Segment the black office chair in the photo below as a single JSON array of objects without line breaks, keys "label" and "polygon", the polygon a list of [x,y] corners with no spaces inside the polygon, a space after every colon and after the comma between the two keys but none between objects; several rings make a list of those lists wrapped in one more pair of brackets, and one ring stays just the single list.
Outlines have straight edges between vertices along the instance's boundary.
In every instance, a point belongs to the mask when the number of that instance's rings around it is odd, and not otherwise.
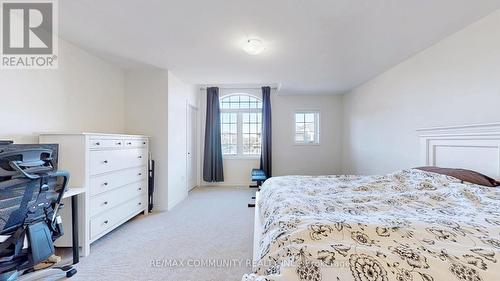
[{"label": "black office chair", "polygon": [[[22,149],[5,147],[0,148],[0,242],[0,281],[11,281],[24,278],[34,271],[36,265],[48,259],[55,251],[53,242],[63,234],[61,219],[57,212],[63,207],[61,201],[67,186],[69,174],[63,171],[55,171],[52,161],[52,150],[40,148]],[[77,272],[71,265],[61,267],[53,267],[47,270],[56,270],[59,274],[63,273],[69,278]]]}]

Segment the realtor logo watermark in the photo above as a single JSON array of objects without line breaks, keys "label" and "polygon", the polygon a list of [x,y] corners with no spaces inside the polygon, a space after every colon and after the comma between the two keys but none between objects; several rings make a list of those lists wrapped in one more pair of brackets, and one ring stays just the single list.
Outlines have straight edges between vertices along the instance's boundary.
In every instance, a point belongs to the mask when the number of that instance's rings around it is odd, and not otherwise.
[{"label": "realtor logo watermark", "polygon": [[0,56],[1,68],[14,69],[53,69],[58,67],[58,17],[57,0],[0,0],[1,8],[1,43],[2,47]]}]

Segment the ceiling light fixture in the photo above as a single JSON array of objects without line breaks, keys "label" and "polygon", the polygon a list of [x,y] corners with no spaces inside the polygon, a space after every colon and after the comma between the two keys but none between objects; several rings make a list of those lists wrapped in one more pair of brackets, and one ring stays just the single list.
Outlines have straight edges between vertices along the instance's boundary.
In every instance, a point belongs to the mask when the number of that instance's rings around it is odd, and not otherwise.
[{"label": "ceiling light fixture", "polygon": [[249,54],[253,55],[257,55],[261,53],[265,48],[264,44],[262,40],[255,38],[251,38],[253,39],[247,39],[244,44],[243,46],[243,50]]}]

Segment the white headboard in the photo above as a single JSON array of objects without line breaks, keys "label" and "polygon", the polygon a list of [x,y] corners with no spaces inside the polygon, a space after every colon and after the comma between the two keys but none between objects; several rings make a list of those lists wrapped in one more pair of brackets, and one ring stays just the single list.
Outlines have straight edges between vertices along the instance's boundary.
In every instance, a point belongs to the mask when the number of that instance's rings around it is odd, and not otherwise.
[{"label": "white headboard", "polygon": [[418,130],[420,138],[420,162],[422,166],[435,166],[451,168],[463,168],[477,171],[496,179],[500,179],[500,123],[494,123],[490,124],[482,124],[448,127],[442,127],[422,129]]}]

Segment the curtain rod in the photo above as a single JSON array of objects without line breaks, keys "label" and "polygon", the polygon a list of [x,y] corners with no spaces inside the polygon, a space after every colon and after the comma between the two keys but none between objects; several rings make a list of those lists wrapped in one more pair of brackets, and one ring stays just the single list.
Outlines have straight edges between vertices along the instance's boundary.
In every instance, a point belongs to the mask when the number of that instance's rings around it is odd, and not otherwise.
[{"label": "curtain rod", "polygon": [[[218,87],[219,89],[224,90],[259,90],[262,88],[260,87]],[[203,86],[205,87],[200,87],[200,90],[205,90],[209,87]],[[276,90],[279,88],[277,87],[271,87],[272,90]]]}]

